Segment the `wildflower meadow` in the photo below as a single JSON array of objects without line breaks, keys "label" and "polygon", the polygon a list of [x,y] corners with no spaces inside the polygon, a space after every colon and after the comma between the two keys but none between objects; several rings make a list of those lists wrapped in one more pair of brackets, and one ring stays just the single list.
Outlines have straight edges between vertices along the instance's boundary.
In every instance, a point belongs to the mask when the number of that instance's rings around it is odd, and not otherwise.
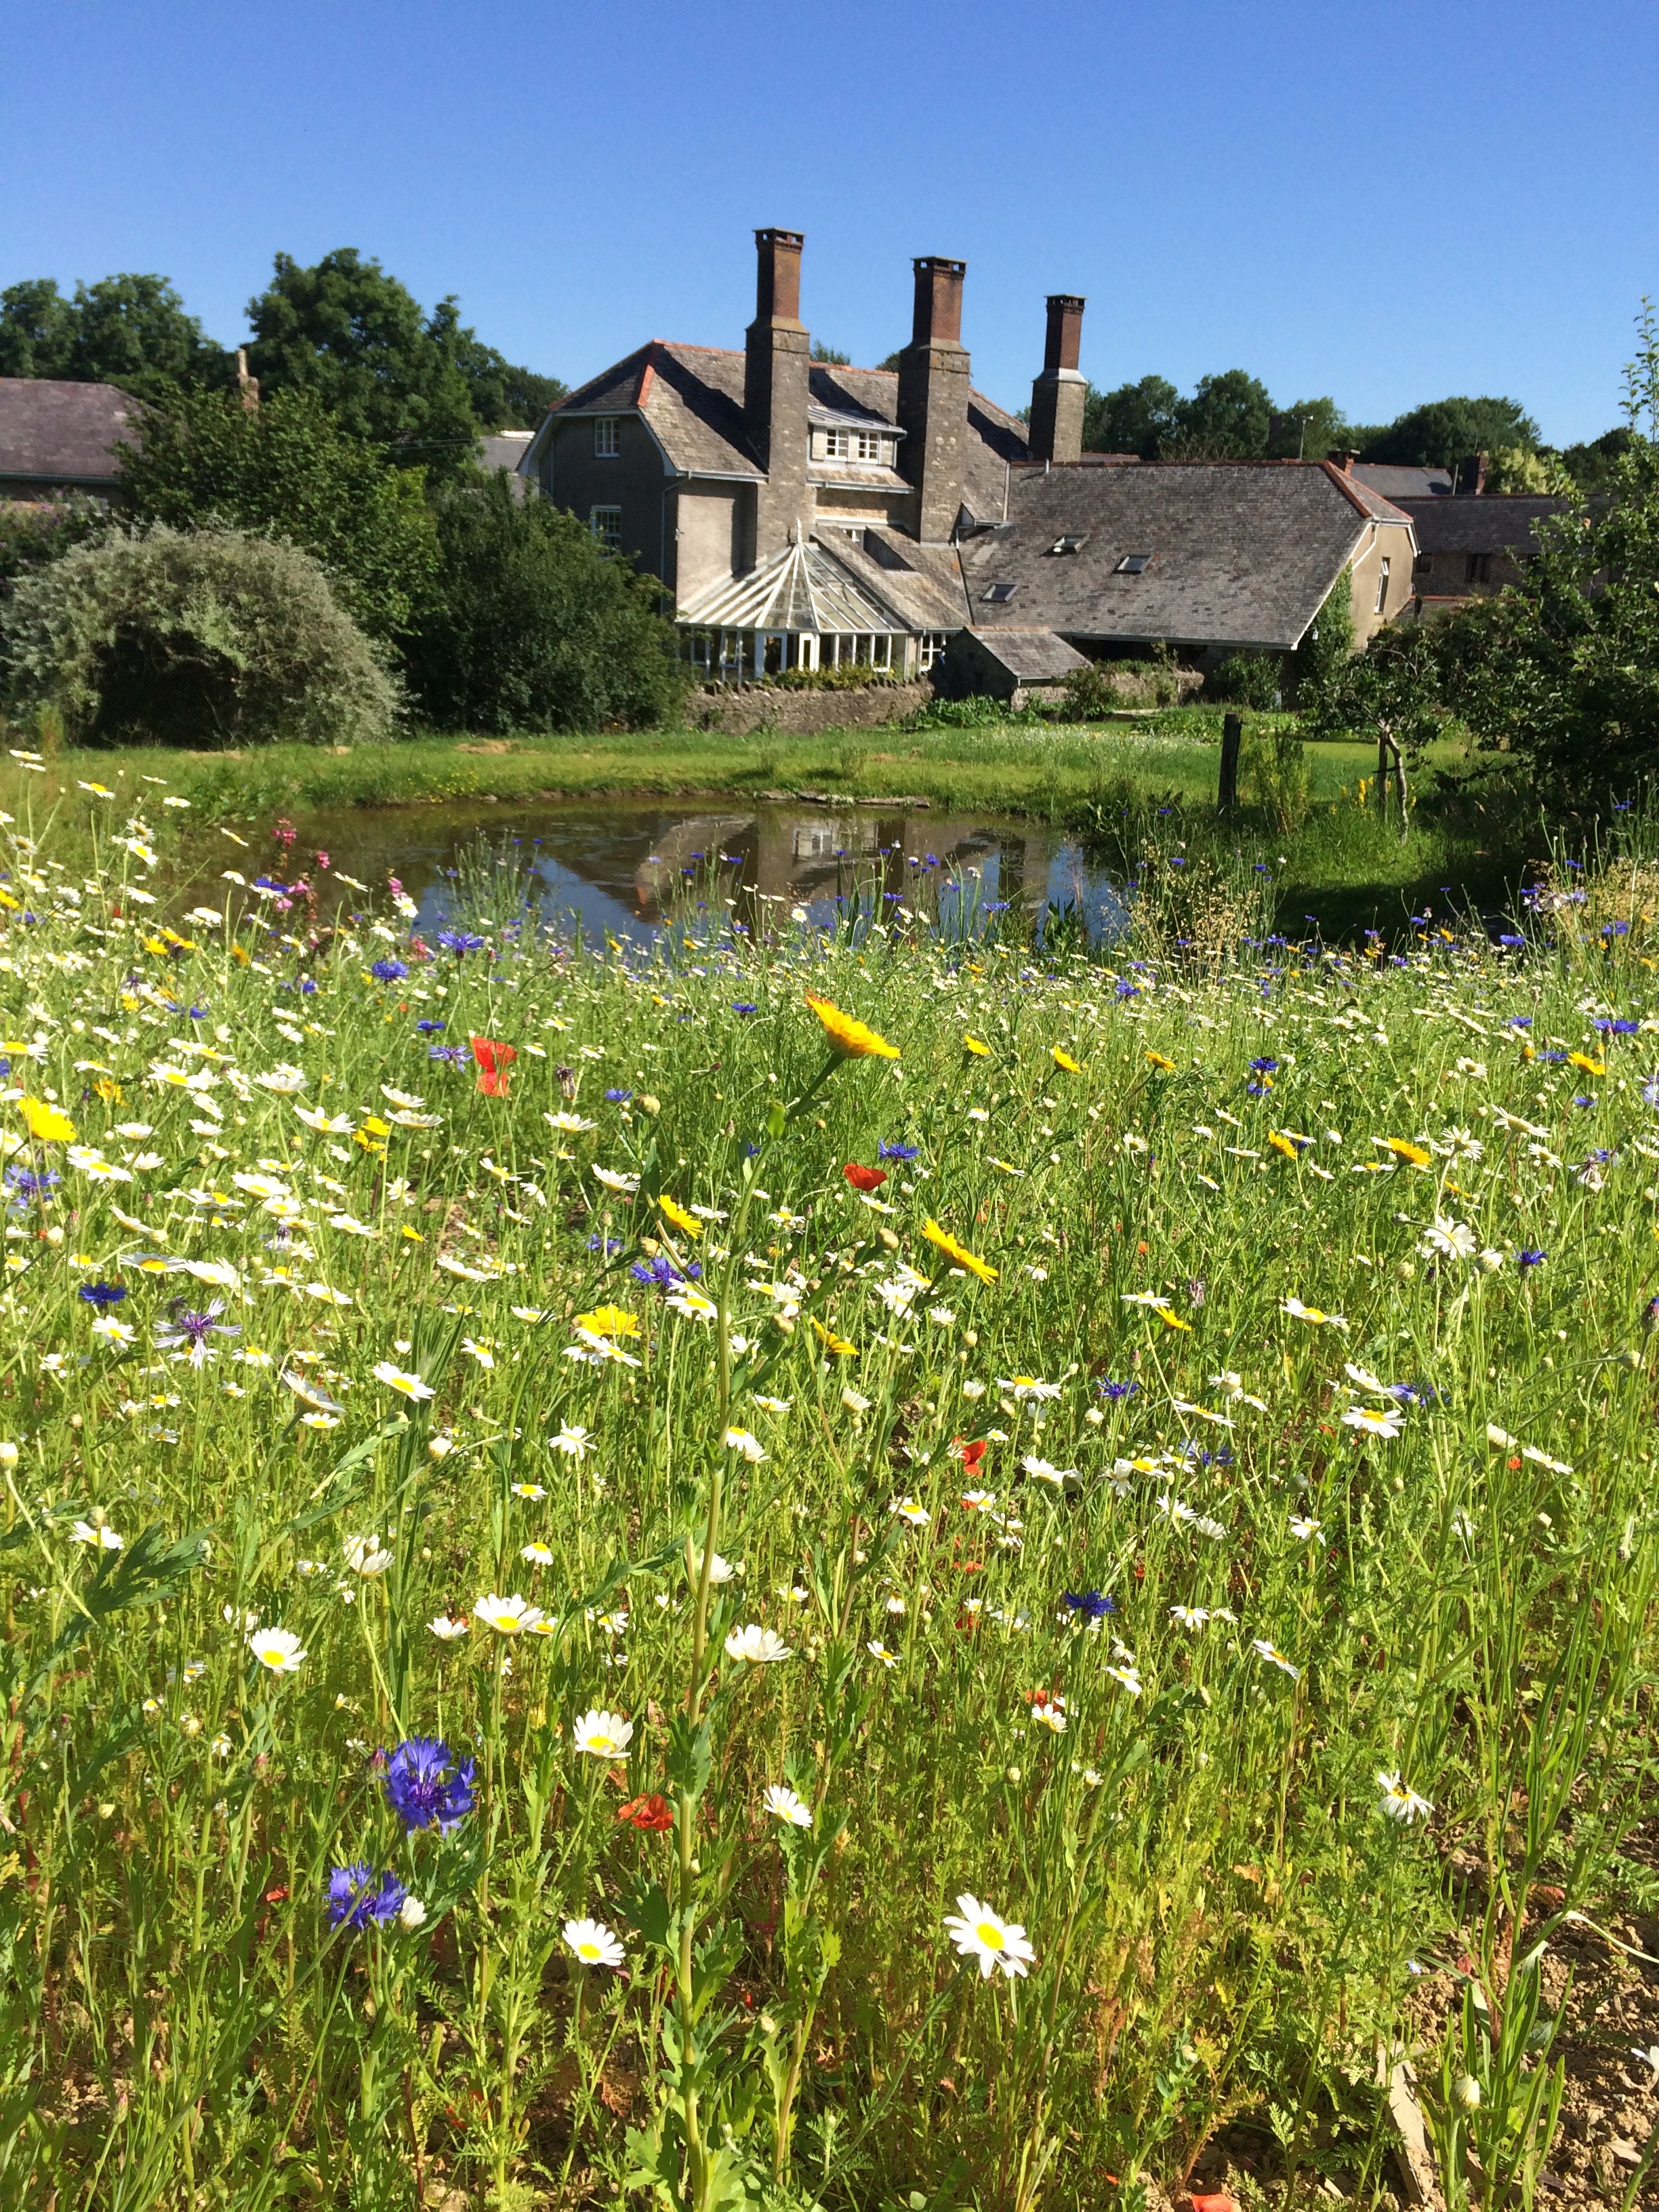
[{"label": "wildflower meadow", "polygon": [[1401,950],[1192,945],[940,934],[902,901],[821,928],[783,902],[708,908],[649,952],[585,949],[539,915],[509,861],[473,868],[449,927],[422,935],[400,890],[353,883],[334,921],[312,921],[241,836],[214,835],[211,901],[169,905],[167,796],[142,811],[93,786],[50,829],[12,823],[0,902],[6,1328],[0,1425],[7,1729],[0,1800],[0,2195],[22,2207],[520,2207],[1133,2208],[1218,2176],[1241,2202],[1404,2198],[1402,2107],[1449,2203],[1528,2204],[1560,2152],[1564,1944],[1626,1957],[1623,1916],[1659,1900],[1652,1846],[1659,993],[1639,855],[1561,875],[1510,930],[1419,928]]}]

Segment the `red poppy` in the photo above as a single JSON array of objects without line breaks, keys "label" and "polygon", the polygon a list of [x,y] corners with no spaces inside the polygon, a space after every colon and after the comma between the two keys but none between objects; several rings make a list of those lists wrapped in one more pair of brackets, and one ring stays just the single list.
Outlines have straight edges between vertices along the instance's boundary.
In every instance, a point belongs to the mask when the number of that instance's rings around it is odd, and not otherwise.
[{"label": "red poppy", "polygon": [[516,1048],[474,1035],[471,1039],[472,1055],[480,1071],[477,1088],[483,1095],[506,1097],[507,1091],[507,1066],[518,1056]]},{"label": "red poppy", "polygon": [[959,1441],[957,1449],[965,1474],[971,1477],[979,1475],[989,1439],[977,1439],[963,1443]]},{"label": "red poppy", "polygon": [[674,1814],[661,1793],[652,1793],[634,1798],[618,1808],[617,1818],[647,1832],[665,1832],[673,1827]]},{"label": "red poppy", "polygon": [[854,1163],[849,1163],[843,1167],[843,1176],[853,1188],[861,1192],[872,1192],[881,1187],[888,1178],[886,1171],[867,1167]]},{"label": "red poppy", "polygon": [[1189,2199],[1193,2212],[1239,2212],[1234,2197],[1226,2192],[1202,2193],[1194,2192]]}]

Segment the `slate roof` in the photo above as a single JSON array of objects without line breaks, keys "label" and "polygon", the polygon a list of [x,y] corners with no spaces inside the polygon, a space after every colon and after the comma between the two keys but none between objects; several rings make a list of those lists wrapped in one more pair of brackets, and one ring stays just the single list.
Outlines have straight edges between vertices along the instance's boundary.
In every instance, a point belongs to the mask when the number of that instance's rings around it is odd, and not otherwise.
[{"label": "slate roof", "polygon": [[[689,474],[757,479],[764,473],[747,434],[743,412],[745,356],[742,351],[653,340],[569,394],[549,411],[548,423],[565,416],[640,411],[649,424],[673,468]],[[970,392],[969,405],[969,438],[964,472],[964,495],[970,504],[1000,507],[1006,465],[1027,460],[1024,426],[986,396]],[[808,417],[878,422],[896,428],[897,373],[813,363],[809,373]],[[859,472],[857,481],[888,489],[909,488],[894,471],[872,468]]]},{"label": "slate roof", "polygon": [[922,544],[902,533],[872,527],[864,531],[862,543],[833,534],[829,542],[835,556],[865,589],[892,607],[914,631],[954,631],[969,619],[955,551],[950,547]]},{"label": "slate roof", "polygon": [[516,471],[527,450],[532,434],[526,431],[509,431],[483,435],[479,441],[481,450],[480,466],[489,472],[501,467]]},{"label": "slate roof", "polygon": [[1389,500],[1450,495],[1453,491],[1452,473],[1448,468],[1360,462],[1355,464],[1351,474]]},{"label": "slate roof", "polygon": [[[1326,462],[1147,463],[1135,466],[1026,468],[1012,476],[1006,534],[969,538],[959,550],[975,626],[983,632],[1045,626],[1066,636],[1292,648],[1299,642],[1337,576],[1355,554],[1368,518],[1409,529],[1403,513]],[[997,582],[1018,586],[1006,605],[993,605],[983,596]],[[1119,573],[1119,562],[1133,553],[1152,556],[1140,574]],[[1080,550],[1060,555],[1050,550],[1063,535],[1083,538]]]},{"label": "slate roof", "polygon": [[114,446],[132,438],[127,422],[136,403],[123,390],[108,384],[35,379],[0,379],[0,483],[9,477],[45,481],[68,488],[79,484],[108,487],[114,483]]},{"label": "slate roof", "polygon": [[1090,665],[1088,659],[1052,630],[1042,629],[974,629],[969,633],[981,650],[1009,671],[1019,685],[1060,682],[1066,674]]},{"label": "slate roof", "polygon": [[1427,554],[1510,552],[1521,561],[1529,558],[1534,549],[1532,541],[1534,524],[1546,517],[1569,511],[1573,502],[1559,496],[1484,495],[1450,498],[1431,497],[1403,501],[1402,508],[1411,516],[1420,550]]}]

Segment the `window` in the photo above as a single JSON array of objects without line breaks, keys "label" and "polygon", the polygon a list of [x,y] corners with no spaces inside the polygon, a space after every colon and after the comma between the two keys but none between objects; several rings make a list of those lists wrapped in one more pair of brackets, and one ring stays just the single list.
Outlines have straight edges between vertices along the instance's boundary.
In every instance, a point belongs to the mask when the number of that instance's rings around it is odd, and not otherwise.
[{"label": "window", "polygon": [[1389,556],[1384,556],[1380,560],[1377,587],[1374,611],[1380,615],[1385,611],[1390,574],[1390,562]]},{"label": "window", "polygon": [[1050,554],[1056,556],[1066,556],[1078,554],[1087,542],[1087,534],[1064,534],[1048,548]]},{"label": "window", "polygon": [[1019,587],[1015,582],[994,582],[981,594],[981,603],[994,606],[1005,606],[1011,603]]},{"label": "window", "polygon": [[821,441],[820,451],[823,458],[832,459],[851,458],[851,434],[846,429],[832,429],[822,430],[818,434]]},{"label": "window", "polygon": [[1426,552],[1419,554],[1414,562],[1413,574],[1420,577],[1426,577],[1432,573],[1433,562],[1431,555]]},{"label": "window", "polygon": [[618,453],[618,422],[616,417],[599,417],[594,421],[594,453],[597,458],[616,458]]},{"label": "window", "polygon": [[949,642],[949,633],[927,633],[919,639],[918,667],[922,672],[929,671],[944,657]]},{"label": "window", "polygon": [[1470,553],[1467,558],[1467,581],[1471,584],[1483,584],[1490,581],[1490,555],[1486,553]]},{"label": "window", "polygon": [[861,431],[856,434],[856,459],[861,462],[880,462],[883,459],[883,441],[878,434]]},{"label": "window", "polygon": [[1153,556],[1151,553],[1137,552],[1125,555],[1117,565],[1117,573],[1138,575],[1145,571],[1152,563]]},{"label": "window", "polygon": [[594,505],[590,509],[589,526],[591,533],[609,550],[618,551],[622,549],[622,510],[618,505]]}]

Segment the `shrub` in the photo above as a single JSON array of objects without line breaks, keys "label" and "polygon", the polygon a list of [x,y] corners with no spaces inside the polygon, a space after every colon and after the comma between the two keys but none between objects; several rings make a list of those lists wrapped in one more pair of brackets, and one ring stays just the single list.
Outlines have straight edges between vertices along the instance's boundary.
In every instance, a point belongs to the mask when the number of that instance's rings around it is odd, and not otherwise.
[{"label": "shrub", "polygon": [[908,731],[921,732],[932,729],[962,729],[998,724],[1027,727],[1043,727],[1046,719],[1038,709],[1030,706],[1016,711],[1005,702],[988,695],[976,695],[956,699],[933,698],[905,720],[902,726]]},{"label": "shrub", "polygon": [[367,741],[388,735],[398,694],[366,638],[337,603],[320,567],[299,550],[228,530],[180,533],[160,525],[140,535],[118,532],[21,578],[0,616],[0,656],[9,702],[22,708],[57,708],[76,743],[170,742],[208,747],[270,742]]},{"label": "shrub", "polygon": [[1280,703],[1283,662],[1278,654],[1245,652],[1229,655],[1212,672],[1205,688],[1211,697],[1225,703],[1264,712],[1274,710]]},{"label": "shrub", "polygon": [[0,599],[18,578],[62,556],[74,546],[103,536],[110,527],[110,512],[105,502],[73,492],[62,500],[44,503],[0,503]]},{"label": "shrub", "polygon": [[658,611],[661,586],[603,549],[574,515],[537,496],[520,502],[500,473],[447,491],[437,511],[441,567],[434,603],[406,648],[409,672],[422,711],[437,726],[501,731],[652,727],[672,718],[684,699],[690,672],[678,662],[674,629]]},{"label": "shrub", "polygon": [[1248,726],[1240,750],[1239,791],[1246,805],[1262,810],[1279,830],[1289,832],[1298,828],[1307,815],[1309,801],[1309,778],[1301,735],[1295,726],[1284,725],[1271,728],[1257,724]]}]

